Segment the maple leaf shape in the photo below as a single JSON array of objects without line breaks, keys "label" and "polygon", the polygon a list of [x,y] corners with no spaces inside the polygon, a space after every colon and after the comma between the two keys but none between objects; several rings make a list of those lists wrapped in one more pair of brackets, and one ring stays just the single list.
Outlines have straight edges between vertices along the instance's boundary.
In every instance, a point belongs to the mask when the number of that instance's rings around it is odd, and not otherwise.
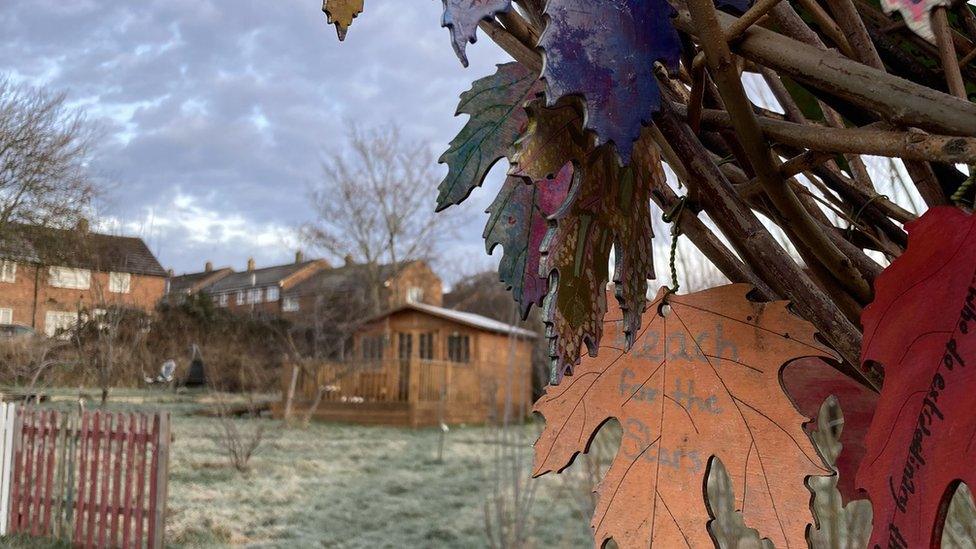
[{"label": "maple leaf shape", "polygon": [[515,62],[498,65],[496,74],[475,81],[470,89],[462,94],[456,115],[467,114],[471,116],[460,132],[451,142],[448,150],[440,157],[439,162],[448,164],[448,174],[439,187],[437,211],[462,202],[476,187],[480,186],[493,164],[508,154],[512,146],[526,128],[527,118],[523,105],[528,99],[541,92],[541,84],[537,78],[520,64]]},{"label": "maple leaf shape", "polygon": [[881,6],[886,14],[890,14],[896,11],[900,13],[909,29],[930,42],[935,43],[936,39],[931,26],[931,11],[938,6],[949,7],[952,3],[948,0],[880,0]]},{"label": "maple leaf shape", "polygon": [[612,464],[597,489],[598,501],[591,524],[597,548],[613,538],[620,548],[645,547],[656,542],[660,548],[712,546],[706,526],[710,518],[703,495],[710,457],[720,458],[731,478],[737,504],[746,522],[768,536],[777,547],[805,547],[805,528],[811,517],[809,506],[811,495],[804,482],[807,476],[831,474],[801,427],[805,420],[780,389],[779,373],[784,363],[798,357],[834,355],[816,340],[814,326],[789,312],[786,302],[756,303],[745,298],[752,286],[736,284],[668,298],[669,312],[658,313],[667,291],[663,287],[645,314],[645,323],[631,351],[625,352],[621,312],[613,311],[606,320],[609,342],[598,358],[583,358],[574,376],[559,385],[548,387],[533,409],[545,416],[546,426],[535,445],[534,476],[567,468],[578,452],[585,452],[600,426],[614,418],[623,426],[622,441]]},{"label": "maple leaf shape", "polygon": [[523,319],[527,317],[532,304],[540,306],[548,288],[547,278],[540,276],[541,243],[548,230],[548,219],[567,198],[572,180],[572,164],[567,164],[553,179],[543,178],[532,182],[521,177],[509,176],[495,200],[486,212],[490,214],[484,233],[487,251],[490,255],[496,246],[502,245],[504,252],[499,265],[500,278],[512,292]]},{"label": "maple leaf shape", "polygon": [[666,0],[609,0],[602,2],[583,0],[549,0],[545,9],[549,22],[538,42],[544,53],[543,77],[545,81],[548,104],[553,107],[562,96],[581,95],[586,103],[586,127],[596,133],[598,144],[613,141],[625,164],[629,163],[634,141],[639,137],[642,125],[650,122],[652,114],[659,109],[661,95],[653,70],[654,61],[659,61],[676,70],[680,49],[679,37],[670,20],[674,11]]},{"label": "maple leaf shape", "polygon": [[940,546],[945,511],[959,480],[976,487],[976,421],[972,408],[976,389],[976,218],[953,207],[936,207],[906,226],[909,237],[908,249],[875,279],[875,300],[861,313],[864,332],[861,361],[883,364],[885,378],[878,405],[866,439],[867,453],[857,474],[857,486],[867,491],[872,502],[874,517],[871,544],[886,547],[907,547]]},{"label": "maple leaf shape", "polygon": [[[843,425],[840,438],[842,449],[837,458],[835,465],[838,474],[837,487],[844,503],[857,499],[864,499],[855,491],[855,475],[866,451],[864,440],[878,401],[878,394],[821,360],[810,358],[791,362],[782,372],[782,385],[803,416],[816,417],[824,401],[831,395],[836,397],[843,413]],[[809,432],[816,427],[816,421],[805,426]]]},{"label": "maple leaf shape", "polygon": [[569,197],[563,207],[552,216],[554,224],[542,243],[541,274],[552,280],[543,308],[553,363],[552,380],[557,383],[578,362],[584,343],[591,355],[596,355],[599,347],[607,304],[604,293],[609,277],[609,258],[611,249],[615,249],[615,267],[616,297],[623,311],[625,331],[629,341],[639,328],[646,300],[647,280],[654,277],[649,196],[651,185],[664,185],[664,175],[655,149],[644,146],[632,165],[620,169],[610,148],[605,146],[592,151],[575,172],[575,180]]},{"label": "maple leaf shape", "polygon": [[322,9],[327,16],[329,23],[335,25],[338,37],[340,41],[344,41],[348,29],[355,17],[362,13],[364,6],[364,0],[324,0]]},{"label": "maple leaf shape", "polygon": [[475,43],[477,39],[476,32],[480,21],[493,18],[496,14],[509,11],[511,7],[511,0],[442,0],[444,9],[442,20],[442,27],[448,28],[450,32],[454,49],[463,66],[468,67],[468,61],[465,50],[467,43]]}]

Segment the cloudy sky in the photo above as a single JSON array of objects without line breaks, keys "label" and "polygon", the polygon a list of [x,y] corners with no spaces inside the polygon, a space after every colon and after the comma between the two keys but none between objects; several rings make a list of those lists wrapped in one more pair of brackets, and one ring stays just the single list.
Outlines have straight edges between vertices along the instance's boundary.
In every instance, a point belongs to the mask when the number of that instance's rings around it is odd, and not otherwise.
[{"label": "cloudy sky", "polygon": [[[241,268],[250,255],[261,265],[290,259],[296,246],[292,229],[312,216],[304,198],[308,185],[319,176],[322,152],[342,147],[345,127],[352,119],[369,127],[395,120],[409,137],[428,141],[440,153],[465,121],[453,116],[458,96],[475,79],[493,72],[493,64],[507,60],[486,38],[468,49],[471,66],[464,70],[454,56],[446,29],[440,28],[440,0],[370,0],[341,45],[315,0],[6,0],[0,14],[0,73],[15,81],[66,91],[72,104],[83,107],[104,131],[94,168],[113,182],[103,210],[127,232],[144,237],[163,264],[180,272],[199,270],[205,260]],[[475,266],[488,266],[480,239],[483,216],[471,216],[471,223],[447,255],[468,257]],[[491,199],[491,190],[475,194],[472,212],[481,212]]]}]

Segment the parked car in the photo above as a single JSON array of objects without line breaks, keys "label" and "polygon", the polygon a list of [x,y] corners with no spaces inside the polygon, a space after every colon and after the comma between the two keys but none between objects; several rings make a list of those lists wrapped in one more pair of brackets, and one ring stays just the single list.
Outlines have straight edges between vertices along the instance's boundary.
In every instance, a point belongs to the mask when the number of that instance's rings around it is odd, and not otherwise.
[{"label": "parked car", "polygon": [[36,336],[35,329],[26,326],[11,324],[0,324],[0,339],[10,339]]}]

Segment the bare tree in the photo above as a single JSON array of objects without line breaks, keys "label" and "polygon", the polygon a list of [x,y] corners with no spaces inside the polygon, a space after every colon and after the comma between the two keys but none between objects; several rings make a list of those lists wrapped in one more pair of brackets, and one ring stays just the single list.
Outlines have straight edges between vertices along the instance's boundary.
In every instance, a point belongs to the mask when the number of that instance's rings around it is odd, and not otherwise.
[{"label": "bare tree", "polygon": [[451,234],[458,215],[434,215],[434,205],[430,198],[434,196],[438,178],[434,172],[434,156],[428,143],[404,139],[396,125],[390,125],[367,130],[354,126],[350,129],[345,150],[329,153],[323,163],[323,179],[308,191],[317,219],[302,226],[301,233],[304,240],[335,258],[351,259],[365,266],[362,283],[371,291],[369,306],[375,314],[382,307],[379,297],[384,279],[391,275],[380,268],[384,264],[400,269],[409,261],[429,258],[438,244]]},{"label": "bare tree", "polygon": [[41,89],[17,85],[0,77],[0,234],[5,233],[9,223],[70,227],[75,225],[96,196],[97,189],[90,176],[89,166],[94,138],[94,131],[82,112],[68,108],[64,93],[53,94]]}]

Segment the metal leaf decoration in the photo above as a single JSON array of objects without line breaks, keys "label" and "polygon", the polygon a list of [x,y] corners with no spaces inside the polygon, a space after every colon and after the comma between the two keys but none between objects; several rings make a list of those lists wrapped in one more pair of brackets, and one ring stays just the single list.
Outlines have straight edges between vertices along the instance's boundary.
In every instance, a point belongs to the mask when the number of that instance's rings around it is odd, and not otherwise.
[{"label": "metal leaf decoration", "polygon": [[355,17],[362,13],[364,6],[364,0],[324,0],[322,8],[328,18],[328,22],[335,25],[338,37],[340,41],[344,40],[348,29]]},{"label": "metal leaf decoration", "polygon": [[566,164],[563,169],[552,178],[544,178],[533,181],[521,177],[509,176],[495,200],[487,211],[490,215],[484,233],[487,251],[490,255],[496,246],[502,245],[504,252],[499,265],[500,279],[510,288],[524,319],[533,304],[540,306],[548,288],[548,280],[540,274],[540,247],[548,229],[548,219],[564,202],[568,195],[573,173],[572,164]]},{"label": "metal leaf decoration", "polygon": [[552,381],[558,382],[579,359],[584,343],[592,356],[599,347],[607,304],[604,293],[609,277],[609,260],[611,249],[615,250],[616,266],[617,298],[624,312],[624,329],[630,338],[638,330],[646,301],[647,279],[654,277],[649,196],[651,185],[663,184],[663,172],[654,148],[642,147],[645,152],[632,167],[620,168],[610,148],[603,146],[591,152],[576,170],[570,198],[552,218],[555,222],[542,244],[541,274],[549,276],[552,282],[544,304],[544,313],[553,361]]},{"label": "metal leaf decoration", "polygon": [[523,107],[525,102],[541,92],[542,85],[535,75],[518,63],[499,64],[496,74],[475,81],[471,89],[461,95],[457,113],[470,115],[468,122],[451,142],[448,150],[440,157],[439,162],[448,164],[449,172],[440,185],[437,206],[438,211],[463,201],[475,187],[480,186],[491,167],[510,152],[512,146],[526,128],[527,116]]},{"label": "metal leaf decoration", "polygon": [[946,509],[959,481],[976,488],[976,417],[973,412],[973,398],[976,388],[976,217],[953,207],[935,207],[907,226],[909,237],[908,249],[875,280],[876,298],[862,313],[864,332],[861,360],[881,363],[886,376],[877,408],[866,438],[867,453],[857,474],[857,485],[868,492],[873,505],[874,525],[871,547],[939,547]]},{"label": "metal leaf decoration", "polygon": [[664,288],[645,313],[645,324],[630,352],[624,352],[625,336],[621,312],[613,310],[606,319],[607,341],[599,358],[584,358],[574,376],[548,388],[533,408],[545,416],[546,426],[535,445],[534,476],[567,469],[577,454],[586,450],[601,425],[615,418],[623,429],[622,441],[610,468],[597,488],[598,500],[591,524],[597,548],[612,538],[619,547],[712,547],[706,525],[710,518],[705,499],[705,480],[713,456],[722,460],[733,484],[736,505],[748,525],[757,529],[780,548],[806,547],[805,530],[812,517],[809,506],[811,494],[804,484],[806,476],[831,474],[802,428],[804,420],[780,388],[780,371],[784,363],[803,356],[832,356],[816,339],[813,326],[787,311],[787,302],[755,303],[745,297],[752,287],[738,284],[668,298],[669,311],[663,308]]},{"label": "metal leaf decoration", "polygon": [[450,32],[454,49],[463,66],[468,67],[468,61],[465,50],[467,43],[475,43],[477,39],[476,33],[477,27],[480,21],[493,18],[496,14],[511,10],[511,0],[442,0],[444,7],[442,26],[448,28]]},{"label": "metal leaf decoration", "polygon": [[586,127],[596,133],[598,145],[612,140],[624,162],[629,163],[634,141],[639,137],[642,125],[650,122],[652,114],[658,110],[661,98],[659,87],[653,73],[653,62],[661,61],[670,68],[676,69],[680,50],[679,38],[670,20],[673,10],[666,0],[609,0],[602,2],[583,0],[549,0],[544,9],[550,20],[540,39],[545,58],[543,77],[546,83],[547,100],[550,107],[565,96],[580,95],[586,100]]},{"label": "metal leaf decoration", "polygon": [[931,13],[934,8],[941,6],[947,7],[951,5],[950,0],[879,0],[885,13],[890,14],[896,11],[900,13],[909,29],[931,42],[936,42],[934,33],[931,27]]},{"label": "metal leaf decoration", "polygon": [[521,176],[536,180],[554,177],[567,163],[580,164],[590,151],[594,149],[593,140],[583,132],[582,123],[583,113],[577,101],[565,101],[554,107],[546,107],[541,99],[527,103],[528,124],[526,132],[516,143],[514,153],[511,158],[512,165],[509,174]]}]

